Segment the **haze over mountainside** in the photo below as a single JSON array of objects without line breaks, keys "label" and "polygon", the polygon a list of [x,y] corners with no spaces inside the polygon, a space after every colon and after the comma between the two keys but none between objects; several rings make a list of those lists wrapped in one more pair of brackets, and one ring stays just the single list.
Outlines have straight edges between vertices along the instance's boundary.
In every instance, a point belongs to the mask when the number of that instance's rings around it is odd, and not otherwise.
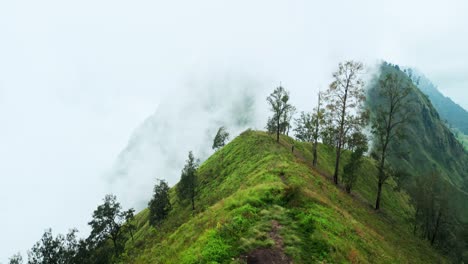
[{"label": "haze over mountainside", "polygon": [[445,96],[438,90],[437,86],[432,83],[425,75],[418,71],[410,68],[405,69],[413,80],[417,81],[417,85],[420,90],[429,97],[433,105],[437,111],[440,115],[442,121],[446,121],[453,127],[457,129],[466,135],[468,135],[468,111],[459,105],[454,102],[450,98]]},{"label": "haze over mountainside", "polygon": [[243,75],[242,78],[227,78],[220,80],[216,80],[203,86],[191,86],[187,89],[182,89],[173,100],[161,102],[154,114],[146,119],[143,124],[135,130],[125,149],[120,153],[111,172],[107,176],[107,180],[110,184],[110,191],[117,194],[126,204],[142,209],[147,205],[155,178],[166,180],[172,185],[178,182],[180,175],[180,169],[183,165],[188,151],[193,150],[204,161],[212,151],[211,147],[212,139],[219,127],[223,125],[228,127],[230,131],[238,133],[249,127],[263,127],[262,121],[259,116],[258,101],[264,98],[259,95],[258,83]]},{"label": "haze over mountainside", "polygon": [[[447,128],[439,114],[427,96],[422,93],[415,85],[412,85],[411,102],[411,106],[413,114],[406,131],[406,135],[398,144],[393,147],[395,151],[400,154],[389,159],[392,166],[405,170],[412,175],[405,182],[407,188],[415,184],[415,180],[419,177],[428,179],[433,172],[440,173],[440,177],[450,184],[450,204],[455,207],[455,211],[462,220],[468,221],[468,177],[468,154],[457,140],[452,132]],[[386,73],[396,74],[399,78],[405,79],[408,84],[413,82],[398,66],[385,63],[381,65],[381,75],[376,77],[377,80]],[[377,84],[374,84],[374,88],[369,89],[369,105],[372,113],[376,109],[381,102],[375,88]],[[423,83],[429,83],[428,79],[424,79]]]},{"label": "haze over mountainside", "polygon": [[[113,191],[122,201],[122,205],[114,195],[108,195],[93,213],[89,224],[92,230],[86,239],[77,239],[73,230],[69,234],[54,237],[51,230],[45,232],[41,240],[31,249],[29,259],[40,259],[30,264],[47,264],[48,259],[61,259],[56,263],[89,264],[113,263],[124,264],[169,263],[185,264],[216,263],[248,264],[257,263],[458,263],[468,259],[468,154],[444,123],[428,98],[398,66],[384,62],[364,86],[359,76],[364,67],[360,62],[348,61],[340,64],[326,93],[319,93],[319,103],[312,113],[301,113],[291,126],[296,109],[290,102],[290,94],[283,86],[277,87],[266,100],[273,115],[265,119],[260,109],[264,107],[264,94],[258,94],[252,81],[222,89],[214,85],[210,89],[181,93],[181,100],[161,103],[155,114],[147,119],[135,132],[128,145],[119,155],[112,172],[107,176]],[[391,127],[404,122],[403,134],[386,134],[396,138],[389,145],[386,164],[379,159],[378,146],[382,139],[376,130],[379,120],[391,120],[384,126]],[[391,91],[408,96],[398,99],[411,113],[409,121],[402,121],[406,111],[389,117],[377,118],[392,99],[388,95]],[[248,127],[264,127],[266,122],[267,132],[253,130]],[[350,108],[335,108],[343,105],[348,95]],[[353,132],[340,132],[338,120],[345,120],[340,129]],[[226,139],[230,133],[234,137],[230,143]]]}]

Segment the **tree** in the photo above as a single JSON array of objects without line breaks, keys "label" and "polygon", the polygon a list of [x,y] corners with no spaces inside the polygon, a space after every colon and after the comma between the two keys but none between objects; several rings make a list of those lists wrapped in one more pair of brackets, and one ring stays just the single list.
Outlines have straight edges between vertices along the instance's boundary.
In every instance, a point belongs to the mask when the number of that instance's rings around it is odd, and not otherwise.
[{"label": "tree", "polygon": [[318,162],[318,140],[321,133],[321,127],[323,126],[324,120],[324,111],[321,107],[321,94],[319,91],[318,96],[318,102],[317,106],[314,110],[314,114],[312,116],[312,121],[314,125],[313,138],[313,166],[316,167]]},{"label": "tree", "polygon": [[385,172],[386,162],[389,155],[393,154],[391,146],[404,137],[404,132],[405,126],[410,117],[409,100],[408,100],[412,87],[410,83],[400,78],[395,74],[386,74],[379,82],[377,87],[381,101],[374,114],[371,119],[372,131],[374,142],[374,155],[378,162],[378,177],[377,196],[375,206],[376,211],[380,208],[381,195],[383,185],[391,174]]},{"label": "tree", "polygon": [[299,118],[295,119],[295,123],[296,125],[294,130],[295,134],[295,137],[299,140],[305,142],[312,142],[314,137],[314,122],[313,117],[311,113],[301,112]]},{"label": "tree", "polygon": [[192,206],[192,210],[195,210],[195,200],[197,184],[197,178],[198,160],[195,160],[193,153],[190,150],[186,164],[183,169],[181,175],[181,179],[176,189],[179,197],[181,200],[190,199]]},{"label": "tree", "polygon": [[212,148],[213,149],[217,150],[223,147],[228,139],[229,139],[229,134],[224,126],[223,126],[219,128],[214,140]]},{"label": "tree", "polygon": [[[446,182],[440,178],[440,174],[436,171],[433,171],[432,174],[424,177],[420,177],[416,179],[416,187],[413,193],[414,201],[416,209],[415,216],[414,235],[419,228],[421,237],[429,241],[431,245],[434,245],[438,236],[442,234],[441,230],[446,229],[443,233],[450,233],[455,227],[451,225],[447,219],[453,215],[449,206],[447,197],[448,193],[448,186]],[[446,243],[450,241],[442,241]]]},{"label": "tree", "polygon": [[10,258],[8,263],[11,264],[21,264],[23,263],[23,259],[20,253],[18,253],[14,255]]},{"label": "tree", "polygon": [[136,226],[133,220],[134,220],[135,209],[131,208],[130,209],[124,212],[125,223],[125,227],[128,232],[129,232],[132,239],[132,243],[134,240],[134,233],[136,230]]},{"label": "tree", "polygon": [[37,242],[28,253],[28,264],[64,264],[77,263],[75,257],[77,254],[77,243],[76,236],[77,230],[75,229],[71,230],[66,236],[61,235],[53,236],[51,229],[47,229],[44,233],[40,241]]},{"label": "tree", "polygon": [[289,92],[285,90],[282,86],[278,86],[267,98],[267,101],[270,105],[271,111],[273,112],[273,116],[269,118],[267,124],[267,128],[268,132],[272,133],[276,133],[277,142],[279,142],[279,137],[280,133],[287,133],[289,129],[290,125],[290,121],[292,117],[292,113],[294,112],[295,108],[288,103],[289,99]]},{"label": "tree", "polygon": [[319,105],[314,109],[314,113],[301,112],[299,118],[295,119],[296,128],[294,129],[295,133],[295,137],[299,140],[305,142],[313,142],[313,166],[317,166],[318,154],[317,155],[318,142],[321,132],[322,134],[321,128],[323,124],[323,111],[320,107],[320,98],[319,101]]},{"label": "tree", "polygon": [[117,257],[120,251],[122,246],[120,242],[124,238],[126,231],[123,227],[126,221],[131,220],[127,217],[130,211],[122,211],[122,208],[115,195],[106,195],[103,204],[98,206],[96,210],[93,213],[93,219],[88,223],[91,227],[91,233],[89,239],[96,244],[101,244],[109,239],[112,241],[114,250],[114,256]]},{"label": "tree", "polygon": [[150,210],[149,221],[150,225],[155,226],[159,225],[167,216],[172,208],[170,201],[169,192],[170,189],[166,181],[157,179],[158,183],[154,187],[154,192],[153,197],[150,201],[148,205]]},{"label": "tree", "polygon": [[288,136],[290,130],[293,117],[296,111],[296,108],[293,106],[291,106],[289,110],[284,114],[281,122],[280,123],[280,133],[281,133]]},{"label": "tree", "polygon": [[337,130],[333,125],[328,116],[329,114],[327,113],[325,114],[327,117],[323,119],[323,125],[321,131],[320,136],[322,139],[323,144],[331,146],[336,146],[337,144]]},{"label": "tree", "polygon": [[367,124],[367,112],[363,110],[363,104],[365,101],[365,93],[363,87],[364,85],[362,80],[359,76],[363,69],[362,63],[351,61],[347,61],[339,64],[338,71],[333,73],[334,80],[324,94],[324,99],[326,106],[326,115],[327,121],[330,127],[330,131],[336,133],[333,138],[335,142],[336,152],[334,176],[334,183],[338,185],[339,168],[342,151],[346,143],[347,134],[355,130],[359,130]]},{"label": "tree", "polygon": [[351,193],[351,190],[357,179],[358,173],[357,173],[361,166],[363,161],[363,157],[364,153],[368,150],[367,138],[364,134],[359,132],[355,132],[348,141],[348,146],[352,152],[351,156],[349,161],[344,168],[343,181],[345,185],[345,189],[347,193]]}]

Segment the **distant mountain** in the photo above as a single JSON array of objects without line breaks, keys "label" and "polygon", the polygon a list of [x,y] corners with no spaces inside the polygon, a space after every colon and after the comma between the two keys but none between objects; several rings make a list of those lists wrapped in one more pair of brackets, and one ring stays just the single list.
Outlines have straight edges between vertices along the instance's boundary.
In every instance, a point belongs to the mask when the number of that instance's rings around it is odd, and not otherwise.
[{"label": "distant mountain", "polygon": [[431,102],[437,111],[440,115],[442,120],[446,121],[451,127],[455,128],[460,131],[466,135],[468,135],[468,111],[459,105],[454,102],[448,97],[444,96],[438,89],[425,75],[418,71],[410,68],[405,70],[412,79],[416,82],[418,87],[424,94],[428,96]]}]

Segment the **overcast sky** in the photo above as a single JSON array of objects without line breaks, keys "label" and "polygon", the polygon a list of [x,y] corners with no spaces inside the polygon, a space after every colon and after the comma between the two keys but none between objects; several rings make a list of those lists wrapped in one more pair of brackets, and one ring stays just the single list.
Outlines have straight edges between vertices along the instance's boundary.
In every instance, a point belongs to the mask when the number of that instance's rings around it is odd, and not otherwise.
[{"label": "overcast sky", "polygon": [[[416,67],[435,83],[442,92],[464,107],[468,109],[468,6],[462,1],[251,1],[126,1],[0,0],[0,261],[4,261],[16,251],[26,252],[48,227],[63,234],[73,226],[85,231],[92,212],[109,188],[107,175],[135,130],[162,105],[167,106],[195,105],[205,85],[221,90],[228,88],[230,96],[237,86],[250,89],[263,101],[269,89],[280,83],[290,90],[293,101],[301,111],[314,107],[316,90],[325,88],[338,62],[347,59],[361,60],[370,66],[381,59],[402,65]],[[228,105],[232,98],[222,98]],[[180,114],[176,118],[183,121],[184,115]],[[265,111],[258,108],[259,116]],[[200,116],[209,114],[201,111]]]}]

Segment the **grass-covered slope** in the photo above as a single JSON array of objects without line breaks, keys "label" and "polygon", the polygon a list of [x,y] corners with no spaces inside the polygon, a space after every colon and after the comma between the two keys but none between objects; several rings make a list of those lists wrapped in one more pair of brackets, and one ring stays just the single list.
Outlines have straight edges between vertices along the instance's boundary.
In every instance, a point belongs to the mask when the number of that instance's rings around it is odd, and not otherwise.
[{"label": "grass-covered slope", "polygon": [[[403,193],[393,191],[393,183],[388,184],[384,191],[382,212],[375,212],[370,205],[374,198],[376,186],[375,170],[370,161],[366,161],[361,171],[356,194],[351,196],[334,186],[327,176],[333,165],[333,150],[322,145],[319,152],[319,172],[311,168],[310,144],[297,142],[287,137],[282,137],[280,145],[265,132],[246,131],[203,163],[199,169],[199,188],[196,200],[196,210],[192,215],[190,203],[178,200],[173,188],[170,193],[173,209],[163,224],[158,228],[149,226],[147,209],[136,216],[137,231],[132,240],[127,241],[122,263],[242,263],[255,260],[265,263],[287,263],[291,261],[298,263],[439,263],[446,262],[427,243],[413,237],[408,219],[414,213],[408,202],[408,196]],[[295,144],[295,152],[291,153],[291,144]]]}]

